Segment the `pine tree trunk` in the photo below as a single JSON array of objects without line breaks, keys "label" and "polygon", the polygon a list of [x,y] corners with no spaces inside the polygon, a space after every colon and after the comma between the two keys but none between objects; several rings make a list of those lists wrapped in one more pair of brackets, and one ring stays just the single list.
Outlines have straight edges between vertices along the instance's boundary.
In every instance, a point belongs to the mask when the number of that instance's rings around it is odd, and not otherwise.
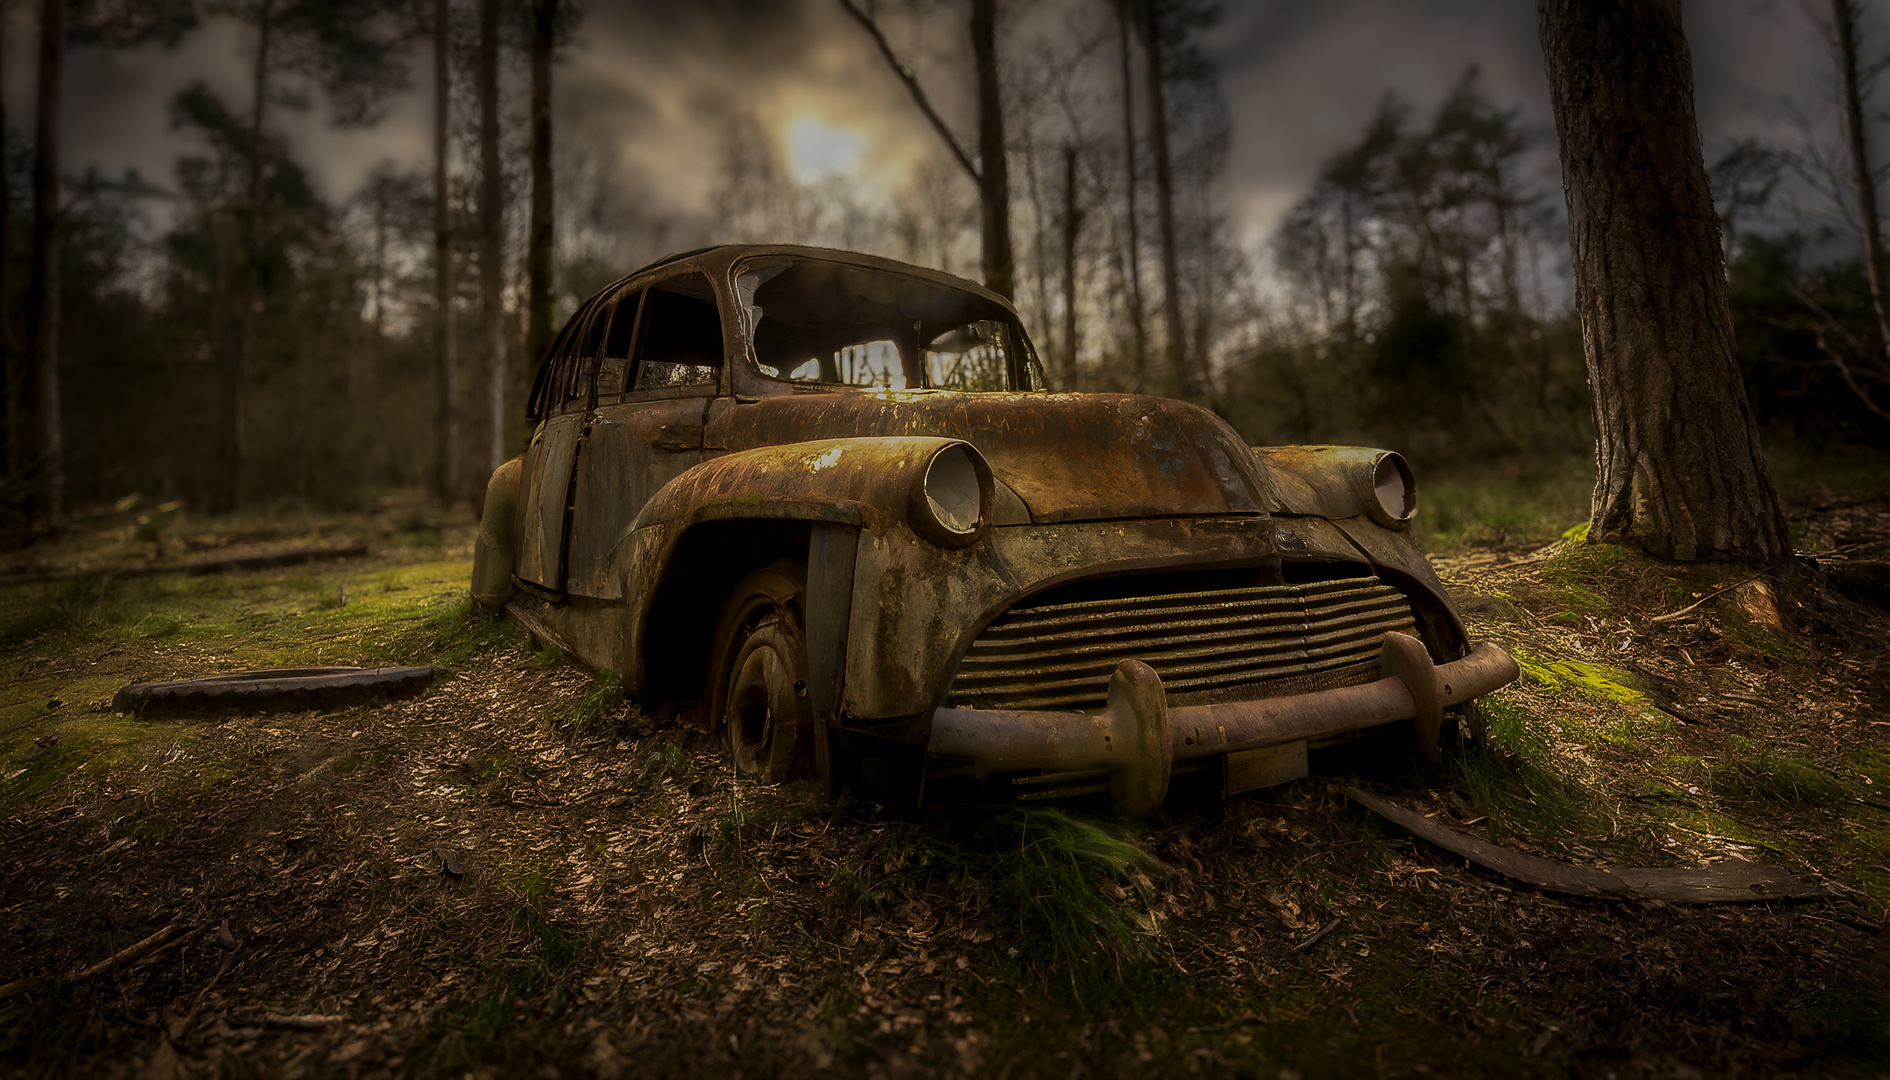
[{"label": "pine tree trunk", "polygon": [[268,78],[273,42],[273,0],[262,0],[257,12],[257,42],[251,75],[252,106],[247,141],[249,172],[241,220],[237,271],[233,290],[236,336],[233,346],[226,336],[220,336],[222,359],[217,424],[215,479],[211,491],[211,510],[226,511],[234,507],[242,493],[248,379],[256,346],[258,309],[264,302],[263,253],[264,175],[264,124],[269,93]]},{"label": "pine tree trunk", "polygon": [[550,342],[553,328],[552,285],[554,235],[552,168],[551,70],[559,0],[535,0],[531,60],[531,194],[528,256],[528,321],[526,351],[527,364],[538,364]]},{"label": "pine tree trunk", "polygon": [[1790,555],[1786,525],[1771,482],[1737,362],[1722,252],[1694,116],[1690,60],[1677,0],[1539,0],[1540,35],[1549,75],[1568,207],[1577,296],[1596,424],[1598,473],[1589,532],[1591,541],[1635,541],[1653,553],[1687,562],[1714,557],[1774,561]]},{"label": "pine tree trunk", "polygon": [[982,225],[983,272],[986,286],[1008,299],[1014,295],[1015,274],[1009,222],[1008,173],[996,50],[996,25],[995,0],[972,0],[970,26],[976,69],[979,127],[979,181]]},{"label": "pine tree trunk", "polygon": [[1163,313],[1169,394],[1191,397],[1198,395],[1202,388],[1189,363],[1184,334],[1179,285],[1179,272],[1170,157],[1161,60],[1161,29],[1155,0],[1144,0],[1146,81],[1151,145],[1153,152],[1164,293]]},{"label": "pine tree trunk", "polygon": [[1846,142],[1851,165],[1857,215],[1863,236],[1863,252],[1868,288],[1883,348],[1890,353],[1890,312],[1886,311],[1883,256],[1875,174],[1869,156],[1859,73],[1859,51],[1854,0],[1832,0],[1832,12],[1841,105]]},{"label": "pine tree trunk", "polygon": [[1126,1],[1117,5],[1120,71],[1123,115],[1128,264],[1126,276],[1133,350],[1132,362],[1133,384],[1138,392],[1147,388],[1147,333],[1142,292],[1139,244],[1139,218],[1137,208],[1137,141],[1135,131],[1129,16]]},{"label": "pine tree trunk", "polygon": [[[0,160],[0,429],[0,477],[12,481],[16,476],[20,446],[18,392],[20,352],[15,348],[14,325],[12,318],[10,261],[12,234],[10,172]],[[0,149],[8,145],[4,79],[0,77]],[[6,55],[6,20],[3,0],[0,0],[0,56]],[[0,513],[5,511],[4,503],[0,502]]]},{"label": "pine tree trunk", "polygon": [[1066,145],[1064,149],[1063,204],[1061,237],[1063,326],[1062,341],[1062,367],[1059,390],[1072,391],[1077,387],[1078,324],[1077,315],[1076,254],[1078,235],[1081,224],[1081,212],[1078,206],[1077,169],[1078,151],[1075,145]]},{"label": "pine tree trunk", "polygon": [[485,426],[485,469],[466,479],[466,491],[476,509],[482,504],[486,475],[505,461],[506,434],[505,391],[507,380],[502,302],[503,192],[499,140],[498,29],[500,0],[482,0],[477,78],[480,107],[479,139],[481,162],[481,182],[479,204],[479,251],[481,302],[481,339],[488,371]]},{"label": "pine tree trunk", "polygon": [[64,470],[58,358],[58,219],[60,151],[59,134],[64,47],[64,0],[44,0],[41,16],[34,158],[31,249],[25,302],[26,357],[21,369],[20,406],[26,420],[20,429],[29,435],[28,449],[22,455],[29,484],[29,518],[35,525],[58,526],[64,517]]},{"label": "pine tree trunk", "polygon": [[454,294],[451,237],[451,196],[448,170],[450,103],[450,29],[448,0],[433,0],[434,98],[434,287],[435,317],[433,329],[436,372],[436,445],[434,495],[444,503],[450,503],[458,493],[458,468],[461,445],[459,375],[453,327]]}]

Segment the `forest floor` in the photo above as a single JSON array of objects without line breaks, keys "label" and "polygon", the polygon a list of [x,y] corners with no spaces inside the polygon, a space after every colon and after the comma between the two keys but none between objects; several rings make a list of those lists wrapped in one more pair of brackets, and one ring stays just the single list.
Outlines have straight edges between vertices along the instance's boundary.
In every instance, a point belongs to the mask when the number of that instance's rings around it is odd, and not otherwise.
[{"label": "forest floor", "polygon": [[[738,782],[714,741],[622,703],[613,685],[531,647],[513,624],[476,617],[465,602],[471,528],[398,498],[367,515],[207,520],[131,509],[0,569],[60,578],[0,586],[0,985],[0,1028],[0,1072],[23,1075],[588,1075],[1411,1076],[1699,1077],[1778,1072],[1890,1075],[1885,921],[1890,915],[1890,616],[1856,572],[1848,598],[1803,569],[1673,568],[1614,548],[1553,539],[1575,516],[1475,509],[1496,483],[1443,490],[1455,526],[1429,542],[1475,633],[1512,650],[1526,674],[1488,703],[1489,738],[1439,763],[1317,758],[1312,778],[1223,802],[1176,806],[1138,827],[1048,809],[946,817]],[[1831,892],[1824,901],[1707,906],[1569,899],[1520,887],[1378,821],[1337,794],[1349,775],[1378,793],[1517,848],[1582,863],[1692,866],[1731,856],[1775,862]],[[274,664],[435,663],[446,672],[423,698],[379,706],[214,719],[135,719],[110,710],[124,683]],[[1890,469],[1882,460],[1805,485],[1782,479],[1800,545],[1840,572],[1890,557]],[[367,557],[237,573],[123,574],[156,561],[349,538],[367,541]]]}]

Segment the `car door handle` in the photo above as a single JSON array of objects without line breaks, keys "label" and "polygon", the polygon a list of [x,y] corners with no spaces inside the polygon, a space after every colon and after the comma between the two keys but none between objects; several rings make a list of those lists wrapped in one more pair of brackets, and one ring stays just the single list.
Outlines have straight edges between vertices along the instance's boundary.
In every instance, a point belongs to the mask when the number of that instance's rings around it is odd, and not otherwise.
[{"label": "car door handle", "polygon": [[651,444],[658,449],[677,452],[702,449],[705,429],[699,425],[663,425],[657,429],[651,438]]}]

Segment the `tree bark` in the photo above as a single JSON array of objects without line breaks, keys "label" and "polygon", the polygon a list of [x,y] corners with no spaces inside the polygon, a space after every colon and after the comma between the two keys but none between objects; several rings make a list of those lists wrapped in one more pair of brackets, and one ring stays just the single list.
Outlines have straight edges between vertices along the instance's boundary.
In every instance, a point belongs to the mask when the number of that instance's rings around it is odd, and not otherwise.
[{"label": "tree bark", "polygon": [[[18,399],[20,353],[15,346],[13,315],[11,299],[12,276],[8,273],[12,242],[10,172],[0,160],[0,427],[0,476],[12,481],[16,478],[21,441],[19,433],[20,415]],[[0,77],[0,149],[7,145],[7,124],[4,79]],[[4,0],[0,0],[0,56],[6,55],[6,15]]]},{"label": "tree bark", "polygon": [[61,97],[64,49],[65,0],[44,0],[41,11],[34,161],[31,249],[26,295],[26,361],[22,366],[21,409],[29,415],[23,429],[32,433],[29,448],[23,456],[29,481],[29,518],[34,524],[56,527],[64,520],[64,460],[58,360],[58,237]]},{"label": "tree bark", "polygon": [[[479,250],[481,301],[481,336],[488,368],[485,474],[504,463],[507,434],[505,392],[507,378],[502,303],[503,191],[499,140],[498,29],[500,0],[482,0],[477,72],[480,107],[479,138],[481,162],[481,180],[479,206]],[[486,478],[483,474],[467,478],[467,492],[475,508],[482,504]]]},{"label": "tree bark", "polygon": [[974,163],[927,97],[911,69],[901,62],[873,17],[854,0],[838,0],[844,10],[870,34],[884,59],[907,88],[912,98],[980,192],[982,265],[986,286],[1010,299],[1014,291],[1014,261],[1010,238],[1008,180],[995,43],[995,0],[972,0],[970,23],[978,92],[980,162]]},{"label": "tree bark", "polygon": [[1868,287],[1882,348],[1890,355],[1890,314],[1886,313],[1883,256],[1875,174],[1869,155],[1858,67],[1859,51],[1854,0],[1831,0],[1834,38],[1844,132],[1852,168],[1852,183],[1855,190],[1856,208],[1863,239],[1863,253]]},{"label": "tree bark", "polygon": [[528,364],[538,364],[551,339],[553,319],[551,291],[552,285],[554,236],[552,162],[551,71],[559,0],[535,0],[531,58],[531,196],[528,256],[528,320],[526,354]]},{"label": "tree bark", "polygon": [[1690,59],[1677,0],[1539,0],[1539,31],[1549,76],[1569,215],[1576,294],[1593,403],[1598,471],[1588,536],[1592,541],[1635,541],[1652,553],[1684,561],[1718,558],[1776,561],[1790,555],[1786,524],[1771,481],[1737,361],[1720,242],[1694,115]]},{"label": "tree bark", "polygon": [[1137,209],[1137,144],[1135,125],[1129,18],[1126,0],[1117,5],[1120,68],[1123,116],[1128,264],[1126,277],[1133,348],[1132,369],[1134,386],[1139,391],[1147,387],[1147,335],[1144,300],[1142,295],[1139,244],[1139,219]]},{"label": "tree bark", "polygon": [[210,493],[210,510],[227,511],[241,498],[247,386],[255,349],[257,313],[264,302],[263,266],[264,126],[268,96],[268,76],[273,42],[273,0],[262,0],[257,10],[257,42],[251,77],[252,101],[247,143],[249,174],[241,217],[237,273],[233,295],[236,311],[236,339],[232,347],[227,336],[220,336],[223,343],[218,405],[215,476]]},{"label": "tree bark", "polygon": [[1078,325],[1077,315],[1076,252],[1082,214],[1078,205],[1077,168],[1078,151],[1076,145],[1066,145],[1064,149],[1063,210],[1061,223],[1062,289],[1062,365],[1060,391],[1074,391],[1077,385]]},{"label": "tree bark", "polygon": [[1163,312],[1169,392],[1177,396],[1197,397],[1201,388],[1189,362],[1184,335],[1179,286],[1179,272],[1170,157],[1161,60],[1161,29],[1157,6],[1158,0],[1143,0],[1145,61],[1151,148],[1153,152],[1164,293]]},{"label": "tree bark", "polygon": [[433,134],[435,162],[434,175],[434,343],[436,386],[436,453],[433,494],[444,503],[450,503],[458,493],[457,465],[461,447],[459,416],[459,377],[453,325],[454,294],[451,237],[451,198],[448,169],[450,104],[450,28],[448,0],[433,0],[434,99]]},{"label": "tree bark", "polygon": [[978,93],[979,140],[979,182],[982,224],[983,273],[986,287],[1009,299],[1014,295],[1014,264],[1009,221],[1008,171],[996,51],[996,25],[995,0],[972,0],[970,23]]}]

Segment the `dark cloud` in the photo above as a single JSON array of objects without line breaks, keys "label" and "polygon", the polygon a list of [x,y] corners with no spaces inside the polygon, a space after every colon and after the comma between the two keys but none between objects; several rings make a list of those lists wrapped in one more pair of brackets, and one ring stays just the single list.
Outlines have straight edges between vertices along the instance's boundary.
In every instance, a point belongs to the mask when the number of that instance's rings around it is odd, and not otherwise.
[{"label": "dark cloud", "polygon": [[[611,140],[627,163],[653,176],[655,197],[698,211],[711,184],[721,139],[735,117],[752,113],[777,129],[799,114],[857,128],[867,141],[863,170],[896,170],[940,148],[865,37],[832,0],[592,0],[558,74],[559,120],[574,130]],[[1422,116],[1474,64],[1490,96],[1547,129],[1549,104],[1536,39],[1534,5],[1520,0],[1230,0],[1207,46],[1221,68],[1234,131],[1225,189],[1228,203],[1249,243],[1261,236],[1327,157],[1356,138],[1386,92],[1397,93]],[[1701,127],[1709,155],[1744,134],[1786,143],[1802,136],[1786,102],[1817,113],[1828,82],[1824,47],[1803,7],[1792,0],[1688,0],[1685,10],[1694,51]],[[166,180],[182,147],[165,122],[166,103],[177,90],[200,78],[231,102],[246,101],[246,41],[237,26],[215,19],[171,50],[75,51],[67,91],[67,146],[74,167],[135,168]],[[429,105],[424,77],[377,130],[334,132],[316,114],[277,114],[325,194],[344,197],[381,160],[416,168],[426,165]],[[968,122],[969,102],[957,73],[955,15],[939,7],[931,34],[904,40],[946,114]],[[31,93],[30,27],[17,20],[9,37],[4,77],[13,122],[24,120]]]}]

